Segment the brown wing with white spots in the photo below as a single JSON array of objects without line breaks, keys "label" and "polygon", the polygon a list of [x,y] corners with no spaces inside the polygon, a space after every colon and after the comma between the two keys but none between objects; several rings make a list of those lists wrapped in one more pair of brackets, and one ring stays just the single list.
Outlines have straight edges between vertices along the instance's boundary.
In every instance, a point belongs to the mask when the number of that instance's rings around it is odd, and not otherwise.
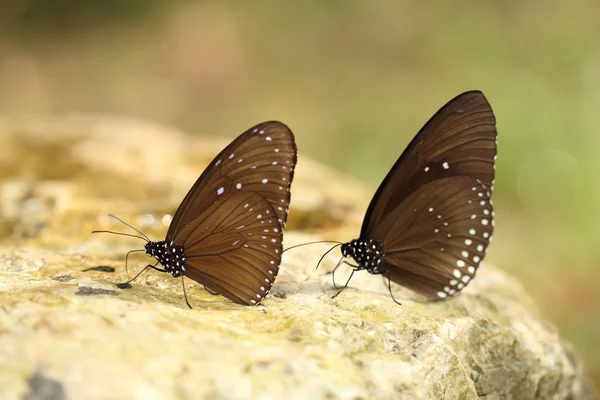
[{"label": "brown wing with white spots", "polygon": [[271,206],[276,214],[276,219],[283,229],[285,227],[290,200],[290,188],[297,157],[297,150],[293,134],[289,128],[281,122],[269,121],[255,126],[243,133],[215,157],[187,194],[174,216],[167,235],[167,242],[171,241],[185,226],[193,221],[196,217],[227,192],[254,193],[263,197]]},{"label": "brown wing with white spots", "polygon": [[490,105],[481,91],[470,91],[461,94],[451,100],[432,117],[412,140],[390,171],[375,194],[367,211],[363,224],[360,237],[369,238],[371,233],[383,221],[387,219],[389,214],[419,188],[438,179],[454,176],[468,176],[479,181],[492,191],[494,180],[494,174],[497,145],[496,120]]},{"label": "brown wing with white spots", "polygon": [[493,232],[493,211],[489,189],[476,180],[468,177],[451,177],[435,181],[422,187],[403,201],[373,233],[373,239],[383,243],[383,260],[378,269],[392,281],[409,288],[431,299],[442,299],[460,292],[474,276],[487,251],[487,247]]},{"label": "brown wing with white spots", "polygon": [[191,222],[174,237],[174,242],[184,246],[184,275],[239,304],[252,305],[258,304],[268,292],[276,277],[281,260],[282,244],[282,231],[275,212],[270,204],[263,198],[256,194],[232,191],[223,193],[222,198],[213,203],[204,212]]}]

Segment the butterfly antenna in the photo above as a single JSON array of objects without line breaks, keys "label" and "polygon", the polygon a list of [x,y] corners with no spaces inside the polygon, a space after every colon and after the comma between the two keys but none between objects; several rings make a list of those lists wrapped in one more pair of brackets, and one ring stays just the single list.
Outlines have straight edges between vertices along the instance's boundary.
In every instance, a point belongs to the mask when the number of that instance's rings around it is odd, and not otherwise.
[{"label": "butterfly antenna", "polygon": [[314,269],[318,269],[318,268],[320,264],[327,254],[328,254],[337,247],[342,245],[342,243],[337,242],[339,243],[335,245],[322,255],[322,256],[317,264],[316,268]]},{"label": "butterfly antenna", "polygon": [[141,236],[130,234],[117,232],[105,230],[95,230],[90,233],[106,233],[118,235],[127,236],[137,238],[142,240],[149,241],[147,238]]},{"label": "butterfly antenna", "polygon": [[352,278],[354,273],[357,270],[353,269],[347,281],[343,287],[333,296],[332,295],[332,299],[336,298],[344,289],[346,289],[349,283]]},{"label": "butterfly antenna", "polygon": [[145,238],[147,241],[151,241],[146,235],[131,225],[127,223],[121,219],[115,216],[116,215],[109,214],[109,216],[117,220],[123,224],[127,226],[135,231]]},{"label": "butterfly antenna", "polygon": [[282,251],[282,254],[287,251],[292,249],[295,248],[307,245],[321,243],[334,243],[342,245],[341,244],[343,243],[336,241],[332,241],[327,240],[323,241],[317,241],[309,242],[292,246],[287,248]]}]

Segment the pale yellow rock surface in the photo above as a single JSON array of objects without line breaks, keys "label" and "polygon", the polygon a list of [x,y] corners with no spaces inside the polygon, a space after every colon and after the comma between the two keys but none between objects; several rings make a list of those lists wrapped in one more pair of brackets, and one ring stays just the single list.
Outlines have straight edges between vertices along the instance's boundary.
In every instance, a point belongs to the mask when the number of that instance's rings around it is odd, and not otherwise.
[{"label": "pale yellow rock surface", "polygon": [[[192,311],[185,304],[179,279],[156,273],[145,274],[128,290],[117,289],[115,283],[125,281],[124,254],[144,244],[137,239],[89,233],[94,229],[128,230],[106,214],[113,213],[142,229],[152,239],[164,238],[169,218],[199,173],[227,141],[194,138],[177,131],[137,121],[85,116],[72,117],[0,120],[0,399],[433,399],[590,399],[594,396],[584,376],[579,359],[551,325],[543,321],[518,282],[490,264],[485,264],[472,284],[459,296],[446,302],[422,303],[409,291],[395,286],[394,293],[403,303],[396,306],[379,277],[357,273],[349,288],[334,300],[330,272],[340,253],[335,251],[316,271],[314,267],[328,245],[307,246],[286,252],[279,277],[261,307],[243,307],[208,293],[191,280],[187,285]],[[356,235],[372,191],[304,157],[300,154],[284,246],[320,239],[349,240]],[[130,274],[146,265],[147,257],[139,254],[130,258]]]}]

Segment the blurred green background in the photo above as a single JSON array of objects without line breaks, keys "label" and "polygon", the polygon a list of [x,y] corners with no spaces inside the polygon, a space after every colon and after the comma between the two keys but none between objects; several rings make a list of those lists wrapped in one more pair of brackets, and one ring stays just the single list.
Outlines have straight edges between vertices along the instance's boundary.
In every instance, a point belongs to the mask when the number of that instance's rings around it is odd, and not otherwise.
[{"label": "blurred green background", "polygon": [[504,1],[416,2],[391,0],[278,2],[273,0],[245,2],[219,1],[113,0],[15,0],[0,2],[0,113],[17,114],[82,111],[129,115],[176,126],[198,135],[216,134],[232,138],[250,125],[266,119],[279,119],[290,125],[296,134],[302,156],[311,156],[376,187],[414,134],[439,107],[459,93],[472,88],[484,91],[498,118],[499,150],[494,198],[497,211],[496,236],[487,259],[521,278],[547,318],[558,325],[562,335],[573,342],[585,359],[589,375],[600,388],[600,279],[597,275],[600,252],[600,2],[589,0]]}]

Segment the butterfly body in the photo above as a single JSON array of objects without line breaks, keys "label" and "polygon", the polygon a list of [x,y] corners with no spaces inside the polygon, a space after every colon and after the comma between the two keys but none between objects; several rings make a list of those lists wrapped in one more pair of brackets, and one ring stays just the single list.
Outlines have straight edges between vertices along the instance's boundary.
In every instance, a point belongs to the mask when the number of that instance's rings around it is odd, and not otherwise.
[{"label": "butterfly body", "polygon": [[[187,277],[202,285],[212,293],[217,293],[236,303],[250,306],[259,304],[269,291],[277,275],[281,261],[283,232],[286,224],[291,195],[290,190],[297,158],[297,150],[293,133],[285,124],[277,121],[269,121],[254,126],[240,135],[216,156],[192,186],[175,213],[164,240],[153,242],[142,234],[146,242],[143,252],[157,260],[157,264],[149,265],[137,275],[148,269],[169,273],[175,277]],[[163,269],[155,267],[159,262]]]},{"label": "butterfly body", "polygon": [[493,191],[497,145],[496,121],[490,105],[481,91],[468,91],[457,96],[436,112],[411,141],[382,182],[371,201],[364,218],[359,238],[341,245],[342,255],[355,261],[354,271],[365,270],[373,274],[380,274],[390,281],[406,287],[432,300],[441,300],[457,294],[474,278],[492,237],[494,212],[490,197]]},{"label": "butterfly body", "polygon": [[164,268],[165,272],[170,273],[175,277],[179,277],[185,274],[185,255],[183,246],[174,244],[171,240],[170,244],[165,241],[160,241],[158,242],[148,242],[145,246],[146,254],[156,259]]},{"label": "butterfly body", "polygon": [[375,241],[371,239],[366,240],[356,239],[341,245],[342,256],[346,257],[350,257],[358,264],[355,270],[366,270],[372,274],[379,274],[385,272],[379,268],[384,256],[383,247],[383,243]]}]

